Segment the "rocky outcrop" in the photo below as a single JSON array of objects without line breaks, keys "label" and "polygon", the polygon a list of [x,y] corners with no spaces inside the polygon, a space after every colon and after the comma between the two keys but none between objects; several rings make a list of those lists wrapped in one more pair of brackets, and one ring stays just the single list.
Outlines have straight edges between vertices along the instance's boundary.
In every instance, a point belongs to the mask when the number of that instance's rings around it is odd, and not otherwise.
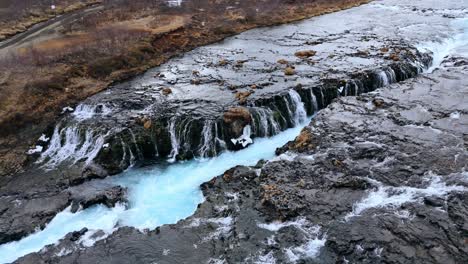
[{"label": "rocky outcrop", "polygon": [[110,207],[114,207],[116,203],[126,204],[126,189],[119,186],[105,185],[94,185],[94,182],[67,189],[65,183],[56,182],[56,185],[51,184],[56,174],[49,174],[46,176],[51,177],[51,181],[39,183],[32,181],[27,184],[20,181],[15,181],[17,192],[11,192],[4,196],[0,197],[0,243],[5,243],[19,239],[45,227],[47,223],[51,221],[55,215],[70,206],[71,211],[75,212],[97,204],[102,204]]}]

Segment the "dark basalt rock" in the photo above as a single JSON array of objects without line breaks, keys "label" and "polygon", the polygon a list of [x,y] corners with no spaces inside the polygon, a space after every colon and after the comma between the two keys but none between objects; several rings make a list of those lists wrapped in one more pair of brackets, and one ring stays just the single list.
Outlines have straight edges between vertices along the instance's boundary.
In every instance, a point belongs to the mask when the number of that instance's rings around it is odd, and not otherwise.
[{"label": "dark basalt rock", "polygon": [[91,188],[88,186],[78,186],[80,187],[71,188],[70,191],[72,200],[71,207],[71,212],[75,212],[81,209],[85,209],[91,206],[98,204],[102,204],[110,208],[114,207],[118,203],[127,203],[126,196],[127,189],[120,186],[116,186],[105,189],[101,189]]}]

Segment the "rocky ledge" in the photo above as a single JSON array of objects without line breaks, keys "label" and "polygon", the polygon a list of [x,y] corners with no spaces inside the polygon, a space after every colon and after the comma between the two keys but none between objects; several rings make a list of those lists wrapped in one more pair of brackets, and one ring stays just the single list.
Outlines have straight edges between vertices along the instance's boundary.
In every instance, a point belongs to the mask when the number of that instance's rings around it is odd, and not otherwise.
[{"label": "rocky ledge", "polygon": [[173,225],[163,226],[153,231],[141,232],[132,228],[121,228],[105,239],[97,242],[91,248],[82,248],[69,237],[62,240],[59,244],[20,259],[17,263],[131,263],[295,263],[468,263],[468,227],[465,221],[468,217],[468,117],[468,105],[465,99],[468,94],[468,68],[464,60],[453,62],[457,67],[427,75],[356,97],[342,97],[320,112],[295,140],[278,150],[279,156],[274,160],[260,163],[253,167],[237,167],[202,185],[206,201],[201,204],[194,215]]}]

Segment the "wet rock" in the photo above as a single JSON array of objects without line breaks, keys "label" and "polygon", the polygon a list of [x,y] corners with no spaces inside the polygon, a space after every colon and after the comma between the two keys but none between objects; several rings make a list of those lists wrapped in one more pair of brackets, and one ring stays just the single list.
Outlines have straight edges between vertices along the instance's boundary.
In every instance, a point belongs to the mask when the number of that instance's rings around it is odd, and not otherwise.
[{"label": "wet rock", "polygon": [[237,100],[238,100],[240,104],[245,104],[248,97],[254,93],[254,91],[250,90],[249,91],[239,92],[236,93],[235,96]]},{"label": "wet rock", "polygon": [[287,75],[295,75],[296,73],[295,69],[291,67],[286,67],[284,70],[284,74]]},{"label": "wet rock", "polygon": [[116,186],[104,189],[99,189],[93,188],[88,185],[86,186],[80,186],[70,189],[72,204],[71,210],[73,213],[80,209],[85,209],[91,206],[98,204],[102,204],[110,208],[114,207],[118,203],[127,203],[126,196],[127,192],[126,188],[120,186]]},{"label": "wet rock", "polygon": [[242,134],[244,127],[248,125],[252,122],[251,115],[248,109],[244,107],[234,107],[236,108],[231,108],[226,112],[224,113],[223,118],[224,123],[228,129],[229,133],[232,137],[232,138],[236,138],[240,136]]},{"label": "wet rock", "polygon": [[[163,88],[162,90],[162,94],[166,96],[172,93],[172,89],[165,87],[167,88]],[[193,82],[192,84],[194,84]]]},{"label": "wet rock", "polygon": [[48,222],[59,212],[65,209],[70,204],[69,193],[60,193],[58,194],[48,194],[45,196],[40,194],[36,195],[37,197],[18,196],[0,197],[0,243],[4,243],[22,238],[24,236],[34,232],[38,228],[44,228],[47,222]]},{"label": "wet rock", "polygon": [[290,63],[288,61],[284,59],[281,59],[276,62],[279,64],[281,64],[286,65]]},{"label": "wet rock", "polygon": [[308,58],[316,55],[317,53],[316,51],[310,50],[306,50],[302,51],[299,51],[294,54],[296,57],[303,58]]}]

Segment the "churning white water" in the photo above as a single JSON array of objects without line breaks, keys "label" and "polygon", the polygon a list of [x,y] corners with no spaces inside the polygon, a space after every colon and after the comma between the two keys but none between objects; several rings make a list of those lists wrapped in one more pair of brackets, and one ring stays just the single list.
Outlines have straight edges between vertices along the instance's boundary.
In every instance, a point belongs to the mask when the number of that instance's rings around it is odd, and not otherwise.
[{"label": "churning white water", "polygon": [[429,51],[433,53],[433,62],[431,67],[426,71],[430,73],[439,68],[448,55],[457,55],[463,57],[468,57],[468,18],[464,18],[462,19],[458,19],[453,22],[453,27],[458,33],[454,37],[446,39],[440,42],[432,42],[426,43],[418,47],[423,51]]},{"label": "churning white water", "polygon": [[[204,199],[199,185],[224,172],[228,169],[237,165],[255,165],[259,159],[272,159],[275,155],[275,149],[283,145],[297,136],[302,128],[310,119],[305,119],[302,124],[287,130],[273,137],[256,139],[254,144],[245,149],[235,152],[225,152],[218,156],[210,159],[188,161],[164,166],[157,166],[148,168],[132,169],[118,176],[106,179],[129,189],[129,208],[127,209],[120,205],[113,208],[98,205],[76,213],[71,213],[69,208],[57,215],[44,229],[21,240],[6,244],[0,245],[0,263],[10,262],[26,254],[38,251],[48,244],[55,243],[69,232],[78,231],[87,226],[89,230],[81,244],[85,246],[92,245],[93,241],[89,238],[98,230],[103,230],[106,234],[110,234],[119,226],[130,226],[140,229],[152,229],[164,224],[174,223],[193,214],[197,206]],[[302,111],[296,112],[302,116]]]}]

